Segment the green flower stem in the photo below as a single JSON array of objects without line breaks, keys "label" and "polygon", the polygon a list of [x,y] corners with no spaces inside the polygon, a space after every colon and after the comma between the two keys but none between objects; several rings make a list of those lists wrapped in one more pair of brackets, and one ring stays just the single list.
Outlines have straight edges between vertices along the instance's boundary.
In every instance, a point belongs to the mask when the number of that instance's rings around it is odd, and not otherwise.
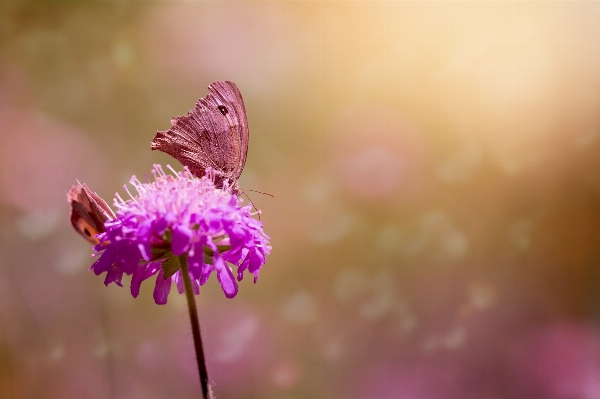
[{"label": "green flower stem", "polygon": [[193,289],[191,280],[189,276],[186,255],[181,255],[179,259],[182,274],[185,288],[185,292],[187,301],[195,348],[198,368],[201,386],[202,387],[203,399],[212,399],[213,397],[210,387],[204,354],[203,346],[200,331],[200,327]]}]

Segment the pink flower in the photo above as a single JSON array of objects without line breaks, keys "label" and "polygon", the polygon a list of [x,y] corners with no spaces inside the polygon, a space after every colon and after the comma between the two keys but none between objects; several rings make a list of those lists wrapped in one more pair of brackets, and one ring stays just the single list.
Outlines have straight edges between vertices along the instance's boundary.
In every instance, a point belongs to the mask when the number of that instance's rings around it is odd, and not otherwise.
[{"label": "pink flower", "polygon": [[117,208],[116,218],[105,223],[106,231],[98,235],[100,243],[93,248],[101,254],[92,267],[96,275],[106,272],[105,284],[115,283],[121,286],[122,274],[131,275],[131,293],[134,298],[138,296],[141,283],[156,274],[154,299],[157,304],[165,304],[174,281],[180,294],[185,291],[179,261],[187,260],[195,294],[199,294],[199,286],[204,285],[214,270],[227,298],[233,298],[237,293],[238,289],[232,266],[237,268],[237,280],[242,280],[244,271],[252,273],[256,282],[261,267],[270,251],[269,238],[263,231],[261,222],[252,218],[251,205],[242,206],[239,198],[232,194],[226,183],[222,189],[217,189],[214,184],[214,173],[209,169],[204,177],[196,178],[187,169],[172,176],[165,173],[159,164],[153,167],[154,182],[141,183],[134,175],[130,182],[138,192],[125,202],[118,194],[114,204]]}]

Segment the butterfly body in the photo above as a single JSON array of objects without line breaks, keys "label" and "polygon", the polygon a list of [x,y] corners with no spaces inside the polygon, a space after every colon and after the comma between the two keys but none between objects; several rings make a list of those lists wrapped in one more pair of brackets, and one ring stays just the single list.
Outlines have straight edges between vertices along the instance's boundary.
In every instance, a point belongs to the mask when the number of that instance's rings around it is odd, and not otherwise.
[{"label": "butterfly body", "polygon": [[209,85],[209,94],[205,97],[198,100],[194,108],[185,116],[181,116],[171,120],[171,129],[164,131],[158,131],[151,144],[151,150],[159,150],[172,156],[186,166],[195,176],[200,177],[204,175],[207,168],[212,168],[215,174],[215,184],[217,188],[223,188],[224,182],[228,180],[228,185],[234,194],[240,194],[240,190],[237,182],[245,165],[248,147],[249,133],[247,117],[243,99],[237,87],[233,82],[225,81],[217,81]]}]

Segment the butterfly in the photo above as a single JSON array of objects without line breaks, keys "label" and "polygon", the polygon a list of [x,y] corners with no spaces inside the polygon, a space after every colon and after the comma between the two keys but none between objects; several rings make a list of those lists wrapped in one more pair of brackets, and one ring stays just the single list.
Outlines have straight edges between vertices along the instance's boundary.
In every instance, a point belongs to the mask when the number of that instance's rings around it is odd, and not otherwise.
[{"label": "butterfly", "polygon": [[180,116],[171,120],[171,129],[164,131],[158,131],[151,144],[151,150],[159,150],[172,156],[184,165],[188,167],[191,173],[198,177],[204,176],[207,167],[212,168],[215,174],[215,186],[223,189],[224,181],[228,181],[232,193],[237,194],[241,193],[237,181],[243,170],[246,161],[249,137],[248,121],[244,104],[241,94],[236,85],[229,81],[216,81],[208,86],[209,94],[197,101],[195,107],[185,116]]},{"label": "butterfly", "polygon": [[71,189],[67,194],[67,198],[71,206],[71,222],[76,231],[93,244],[96,245],[100,242],[96,235],[105,231],[104,224],[106,220],[114,219],[115,215],[106,202],[95,193],[91,192],[85,184],[78,184]]}]

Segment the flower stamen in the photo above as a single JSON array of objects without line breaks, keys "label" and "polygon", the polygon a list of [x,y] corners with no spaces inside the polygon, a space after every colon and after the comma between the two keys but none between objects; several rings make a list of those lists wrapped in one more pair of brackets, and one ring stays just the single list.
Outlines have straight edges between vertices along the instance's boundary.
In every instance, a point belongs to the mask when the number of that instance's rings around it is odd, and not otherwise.
[{"label": "flower stamen", "polygon": [[130,197],[133,201],[137,202],[136,198],[133,196],[129,190],[127,185],[123,185],[124,188]]},{"label": "flower stamen", "polygon": [[179,173],[174,170],[171,166],[172,165],[169,164],[168,163],[166,167],[173,173],[176,178],[180,178],[180,177]]}]

